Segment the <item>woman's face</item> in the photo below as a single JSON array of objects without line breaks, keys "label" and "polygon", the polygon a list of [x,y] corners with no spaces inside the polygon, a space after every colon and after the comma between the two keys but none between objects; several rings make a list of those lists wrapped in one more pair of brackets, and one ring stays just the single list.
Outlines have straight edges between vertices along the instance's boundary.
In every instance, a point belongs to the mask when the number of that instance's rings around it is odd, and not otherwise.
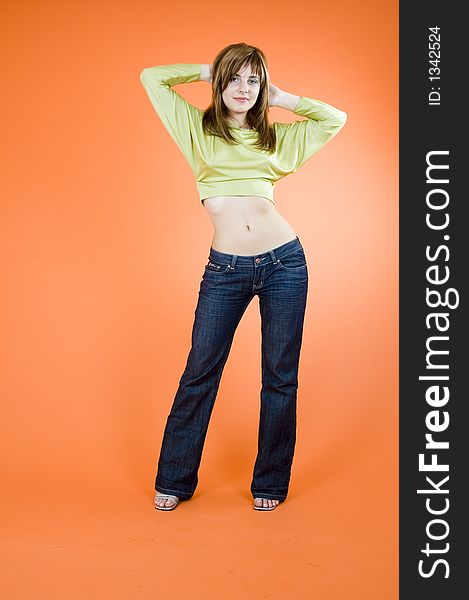
[{"label": "woman's face", "polygon": [[222,97],[225,104],[231,115],[238,115],[238,119],[243,118],[245,113],[255,105],[260,89],[260,81],[258,76],[253,74],[251,70],[251,66],[248,65],[238,73],[233,75],[227,87],[222,93]]}]

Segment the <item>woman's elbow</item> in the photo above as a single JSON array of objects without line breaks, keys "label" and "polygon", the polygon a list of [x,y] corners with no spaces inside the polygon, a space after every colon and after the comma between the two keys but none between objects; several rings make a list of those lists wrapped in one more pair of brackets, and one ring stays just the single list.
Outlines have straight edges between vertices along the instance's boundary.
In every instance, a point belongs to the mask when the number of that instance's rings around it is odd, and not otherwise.
[{"label": "woman's elbow", "polygon": [[147,80],[149,72],[149,68],[147,67],[145,68],[143,68],[143,69],[140,73],[139,79],[142,84]]},{"label": "woman's elbow", "polygon": [[343,111],[339,111],[339,119],[340,127],[343,127],[345,124],[347,120],[348,116],[347,112]]}]

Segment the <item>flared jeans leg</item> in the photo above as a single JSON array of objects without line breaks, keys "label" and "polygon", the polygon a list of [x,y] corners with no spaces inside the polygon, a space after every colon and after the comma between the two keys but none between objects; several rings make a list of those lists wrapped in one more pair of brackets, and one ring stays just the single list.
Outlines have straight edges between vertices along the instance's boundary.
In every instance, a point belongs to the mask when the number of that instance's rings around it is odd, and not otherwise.
[{"label": "flared jeans leg", "polygon": [[174,494],[183,499],[191,498],[198,484],[198,473],[204,444],[221,377],[232,343],[235,331],[253,295],[235,282],[234,272],[221,273],[206,271],[201,282],[192,333],[192,342],[185,369],[181,378],[170,413],[167,419],[158,465],[155,487],[157,491]]},{"label": "flared jeans leg", "polygon": [[296,440],[298,374],[308,287],[308,272],[303,252],[299,251],[295,257],[291,257],[293,267],[289,269],[280,266],[259,293],[260,303],[262,342],[262,379],[260,417],[258,437],[258,453],[254,467],[251,489],[253,497],[276,499],[282,501],[287,497]]}]

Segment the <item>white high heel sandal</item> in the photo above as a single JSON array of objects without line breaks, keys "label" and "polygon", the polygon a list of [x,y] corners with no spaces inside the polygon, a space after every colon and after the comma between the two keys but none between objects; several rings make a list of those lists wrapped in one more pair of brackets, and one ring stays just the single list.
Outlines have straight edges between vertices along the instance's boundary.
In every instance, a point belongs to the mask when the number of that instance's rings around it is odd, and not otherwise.
[{"label": "white high heel sandal", "polygon": [[263,505],[259,506],[258,507],[255,503],[256,500],[265,500],[262,498],[255,498],[254,501],[253,508],[256,510],[269,511],[273,510],[278,507],[278,506],[280,502],[275,500],[271,500],[274,502],[273,506],[268,506],[264,507]]},{"label": "white high heel sandal", "polygon": [[[177,496],[173,495],[158,493],[155,496],[154,500],[154,504],[155,508],[159,510],[163,510],[167,511],[172,510],[177,507],[178,503],[179,503],[179,499]],[[157,505],[156,500],[159,498],[163,498],[172,500],[175,503],[169,506],[162,505],[162,506]]]}]

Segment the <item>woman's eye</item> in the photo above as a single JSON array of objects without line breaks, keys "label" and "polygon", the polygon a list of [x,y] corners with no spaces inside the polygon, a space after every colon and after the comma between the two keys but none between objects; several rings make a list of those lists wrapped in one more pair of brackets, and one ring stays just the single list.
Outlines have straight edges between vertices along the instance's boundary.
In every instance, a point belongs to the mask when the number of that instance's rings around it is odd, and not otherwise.
[{"label": "woman's eye", "polygon": [[[250,83],[252,84],[256,84],[259,82],[256,80],[250,80]],[[239,79],[239,78],[235,76],[230,79],[233,81]]]}]

